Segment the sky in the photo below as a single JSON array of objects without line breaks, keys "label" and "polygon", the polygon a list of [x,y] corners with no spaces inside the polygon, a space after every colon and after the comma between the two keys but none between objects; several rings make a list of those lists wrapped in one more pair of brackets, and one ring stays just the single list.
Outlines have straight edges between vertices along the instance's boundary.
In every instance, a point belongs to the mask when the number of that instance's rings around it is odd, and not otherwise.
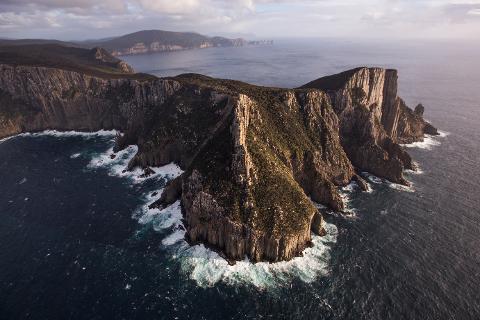
[{"label": "sky", "polygon": [[0,38],[43,38],[67,40],[95,39],[120,35],[146,29],[158,29],[174,31],[192,31],[209,35],[216,35],[266,39],[323,37],[388,39],[480,39],[480,0],[299,0],[141,0],[0,0]]}]

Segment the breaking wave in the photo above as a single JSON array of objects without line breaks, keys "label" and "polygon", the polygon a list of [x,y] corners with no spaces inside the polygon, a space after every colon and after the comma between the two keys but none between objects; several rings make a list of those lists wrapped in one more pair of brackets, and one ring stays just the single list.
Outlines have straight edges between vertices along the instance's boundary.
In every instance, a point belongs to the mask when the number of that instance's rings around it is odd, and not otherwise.
[{"label": "breaking wave", "polygon": [[16,136],[11,136],[9,137],[8,137],[0,139],[0,144],[1,144],[6,141],[7,141],[15,137]]},{"label": "breaking wave", "polygon": [[402,146],[409,148],[418,148],[428,150],[432,150],[435,146],[439,146],[442,142],[437,139],[446,137],[451,133],[443,131],[438,131],[439,135],[437,136],[429,135],[425,135],[423,141],[416,142],[408,144],[403,144]]},{"label": "breaking wave", "polygon": [[415,168],[415,170],[408,169],[404,170],[404,172],[410,175],[419,175],[424,174],[424,172],[420,166],[418,162],[414,161],[413,160],[413,164]]},{"label": "breaking wave", "polygon": [[274,263],[263,262],[253,263],[248,260],[238,261],[235,265],[231,265],[216,252],[206,247],[202,244],[191,246],[185,240],[185,228],[182,221],[182,215],[179,200],[172,205],[162,210],[158,209],[149,209],[147,203],[142,210],[143,214],[139,218],[139,222],[143,224],[151,223],[155,230],[166,234],[162,241],[162,245],[172,253],[172,259],[179,262],[183,273],[202,287],[210,287],[220,282],[233,285],[238,284],[250,284],[258,288],[264,289],[286,283],[294,278],[298,278],[306,282],[312,282],[320,276],[328,274],[328,265],[331,247],[336,241],[338,231],[335,225],[327,223],[325,227],[327,234],[324,238],[312,234],[312,240],[313,246],[304,250],[303,257],[297,257],[289,261]]},{"label": "breaking wave", "polygon": [[70,131],[45,130],[47,131],[45,131],[34,133],[25,133],[20,135],[35,136],[39,136],[43,135],[43,136],[66,137],[80,136],[83,137],[99,137],[97,136],[113,137],[120,133],[118,132],[120,131],[112,130],[101,130],[93,132]]},{"label": "breaking wave", "polygon": [[335,225],[326,223],[325,227],[327,234],[324,238],[312,234],[313,247],[305,249],[302,257],[297,257],[289,261],[273,263],[264,262],[253,263],[246,259],[238,262],[234,265],[229,265],[227,261],[216,252],[206,247],[202,244],[191,246],[185,240],[185,227],[183,223],[181,209],[179,201],[162,210],[155,208],[149,208],[149,204],[157,200],[161,192],[157,192],[157,196],[145,196],[145,203],[135,215],[140,224],[150,224],[154,230],[164,235],[162,246],[171,253],[172,259],[179,263],[183,274],[193,280],[201,287],[210,287],[220,282],[232,285],[239,284],[250,284],[258,288],[265,289],[284,284],[293,279],[298,278],[305,282],[312,282],[320,276],[328,274],[328,264],[330,257],[330,250],[336,239],[338,231]]},{"label": "breaking wave", "polygon": [[[394,183],[385,179],[380,178],[370,173],[366,172],[362,172],[361,175],[374,184],[379,185],[386,185],[391,188],[399,191],[408,192],[414,192],[415,190],[412,182],[410,180],[409,182],[409,186],[402,185],[400,184]],[[418,172],[410,170],[407,172],[411,172],[416,173]]]},{"label": "breaking wave", "polygon": [[172,163],[161,167],[148,167],[152,170],[150,174],[146,175],[144,170],[140,168],[136,168],[132,170],[127,170],[128,164],[134,157],[138,151],[138,147],[135,145],[131,145],[120,151],[115,153],[113,150],[113,146],[109,148],[106,152],[99,154],[93,157],[88,165],[89,168],[93,169],[103,167],[108,169],[109,175],[113,176],[129,178],[135,183],[140,183],[146,180],[161,177],[170,180],[180,175],[183,171],[176,165]]},{"label": "breaking wave", "polygon": [[67,137],[72,137],[79,136],[88,138],[93,137],[103,136],[108,137],[113,137],[120,133],[119,131],[113,130],[101,130],[94,132],[69,131],[68,131],[46,130],[45,131],[35,132],[30,132],[22,133],[1,139],[0,138],[0,143],[4,142],[11,139],[18,137],[30,137],[45,136],[60,137],[58,138]]},{"label": "breaking wave", "polygon": [[369,182],[376,184],[380,184],[384,183],[384,180],[374,175],[367,172],[362,172],[361,175],[366,178]]},{"label": "breaking wave", "polygon": [[450,135],[450,132],[442,131],[443,130],[438,130],[439,136],[439,137],[443,138]]},{"label": "breaking wave", "polygon": [[345,207],[344,211],[341,215],[346,215],[350,217],[356,217],[357,213],[357,209],[355,209],[352,205],[352,197],[355,190],[359,188],[358,184],[357,183],[352,181],[351,183],[344,187],[340,188],[339,193],[343,201]]},{"label": "breaking wave", "polygon": [[415,190],[412,182],[410,180],[409,183],[411,185],[407,186],[401,184],[393,183],[389,181],[386,181],[386,184],[391,188],[399,191],[408,192],[415,192]]},{"label": "breaking wave", "polygon": [[295,278],[298,278],[307,283],[312,282],[320,276],[324,276],[328,274],[331,247],[336,241],[338,231],[335,225],[326,223],[325,228],[328,235],[321,237],[312,234],[312,240],[313,246],[304,250],[303,257],[297,257],[289,261],[273,263],[262,262],[254,264],[246,259],[238,262],[232,266],[215,252],[202,245],[190,246],[184,241],[178,242],[176,250],[177,253],[175,257],[180,260],[183,272],[189,275],[191,279],[195,280],[199,286],[206,287],[212,286],[216,283],[221,281],[228,284],[248,283],[253,285],[258,288],[269,288],[273,286],[284,285]]}]

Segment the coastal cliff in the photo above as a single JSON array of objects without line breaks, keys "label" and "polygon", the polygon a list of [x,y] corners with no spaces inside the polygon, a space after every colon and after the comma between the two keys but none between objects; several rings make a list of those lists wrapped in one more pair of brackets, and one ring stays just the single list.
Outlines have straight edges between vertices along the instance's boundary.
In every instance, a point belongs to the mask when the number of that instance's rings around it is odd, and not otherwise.
[{"label": "coastal cliff", "polygon": [[438,134],[436,129],[423,119],[423,106],[417,106],[416,111],[411,110],[397,94],[397,71],[378,68],[358,68],[335,75],[318,79],[301,87],[304,88],[314,88],[325,91],[329,94],[334,108],[340,120],[340,132],[342,144],[354,166],[360,170],[367,171],[396,183],[407,184],[403,176],[403,169],[415,169],[411,157],[398,145],[402,143],[410,143],[423,140],[424,134]]},{"label": "coastal cliff", "polygon": [[396,95],[396,71],[364,68],[314,82],[300,89],[285,89],[260,87],[236,81],[215,79],[200,75],[188,74],[172,78],[139,77],[127,72],[114,77],[45,66],[14,65],[0,62],[0,138],[27,131],[39,131],[47,129],[93,131],[101,129],[119,129],[124,134],[117,137],[115,150],[120,150],[131,144],[138,144],[138,152],[129,164],[129,168],[157,166],[175,162],[185,171],[181,176],[167,184],[159,200],[152,207],[165,207],[180,199],[185,220],[187,240],[192,243],[204,243],[222,252],[228,259],[240,260],[247,256],[253,261],[283,261],[298,256],[311,242],[311,231],[323,236],[323,219],[314,202],[322,204],[336,211],[345,209],[338,189],[354,179],[362,183],[357,170],[365,170],[393,181],[405,183],[402,173],[404,168],[412,168],[411,157],[397,144],[422,139],[424,133],[435,133],[435,129],[422,120],[423,107],[419,106],[412,112]]}]

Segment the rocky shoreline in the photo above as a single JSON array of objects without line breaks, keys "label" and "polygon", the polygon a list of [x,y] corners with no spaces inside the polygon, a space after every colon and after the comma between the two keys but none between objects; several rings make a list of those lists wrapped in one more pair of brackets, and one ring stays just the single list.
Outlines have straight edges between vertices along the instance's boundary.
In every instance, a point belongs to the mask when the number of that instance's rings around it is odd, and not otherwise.
[{"label": "rocky shoreline", "polygon": [[91,131],[116,129],[125,133],[116,140],[116,152],[132,144],[138,145],[138,152],[129,164],[129,170],[140,166],[148,174],[149,166],[161,166],[174,162],[185,171],[181,176],[170,182],[154,206],[165,207],[180,199],[185,223],[187,239],[193,243],[204,243],[219,250],[230,260],[242,260],[246,255],[252,261],[283,261],[298,256],[311,242],[311,231],[324,235],[322,216],[312,201],[322,204],[336,211],[345,210],[338,188],[354,180],[366,190],[366,185],[358,173],[367,171],[396,183],[407,184],[403,176],[404,169],[415,169],[411,158],[400,144],[421,141],[424,134],[437,134],[436,129],[423,120],[423,105],[411,111],[397,95],[397,71],[376,68],[359,68],[337,75],[319,79],[297,89],[266,88],[230,80],[222,80],[191,74],[168,78],[133,79],[129,74],[110,78],[58,68],[0,63],[0,138],[25,132],[49,129]]}]

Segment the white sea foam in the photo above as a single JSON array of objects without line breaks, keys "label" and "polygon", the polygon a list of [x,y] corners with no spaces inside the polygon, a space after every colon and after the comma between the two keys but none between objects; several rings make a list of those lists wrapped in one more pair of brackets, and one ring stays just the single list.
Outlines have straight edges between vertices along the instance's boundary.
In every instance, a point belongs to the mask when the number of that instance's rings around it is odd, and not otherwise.
[{"label": "white sea foam", "polygon": [[[378,184],[385,184],[391,188],[400,191],[410,192],[414,192],[415,190],[412,182],[409,182],[410,186],[405,186],[400,184],[394,183],[387,180],[382,179],[367,172],[362,172],[362,176],[363,176],[373,183]],[[408,170],[405,171],[408,172],[417,173],[416,171]]]},{"label": "white sea foam", "polygon": [[[209,249],[202,245],[190,246],[185,240],[185,230],[182,220],[182,215],[179,200],[172,205],[162,210],[156,209],[149,209],[147,203],[142,209],[143,214],[139,218],[139,222],[143,224],[151,223],[155,230],[166,234],[161,244],[172,252],[172,258],[180,263],[182,272],[196,282],[200,287],[210,287],[219,282],[230,284],[251,284],[259,288],[266,288],[273,287],[279,284],[284,284],[295,277],[307,282],[313,282],[317,277],[328,274],[328,264],[331,246],[335,243],[338,231],[335,225],[326,223],[325,227],[327,234],[324,238],[312,234],[313,247],[305,249],[303,257],[297,257],[289,261],[274,263],[252,263],[247,259],[238,262],[232,266],[216,252]],[[146,199],[153,199],[150,195]]]},{"label": "white sea foam", "polygon": [[45,130],[47,131],[38,132],[34,133],[26,133],[21,135],[42,136],[67,137],[72,137],[76,136],[89,137],[101,136],[112,137],[116,136],[119,132],[115,130],[101,130],[93,132],[71,131],[70,131]]},{"label": "white sea foam", "polygon": [[313,201],[314,200],[309,199],[315,204],[315,206],[319,209],[327,209],[327,205],[326,207],[325,205],[314,202]]},{"label": "white sea foam", "polygon": [[183,173],[183,170],[175,164],[171,163],[160,167],[149,167],[154,172],[149,175],[144,175],[144,170],[140,168],[136,168],[132,170],[127,170],[128,164],[131,161],[138,151],[138,147],[135,145],[131,145],[115,154],[112,147],[105,152],[100,154],[92,158],[88,166],[90,168],[98,168],[103,167],[109,169],[109,175],[130,178],[135,183],[140,183],[148,179],[159,177],[164,177],[169,180],[177,177]]},{"label": "white sea foam", "polygon": [[114,137],[121,132],[114,130],[101,130],[94,132],[69,131],[46,130],[38,132],[29,133],[31,132],[22,133],[1,139],[0,138],[0,143],[4,142],[10,139],[17,137],[34,137],[43,136],[64,137],[71,137],[80,136],[88,138],[89,137],[105,136],[106,137]]},{"label": "white sea foam", "polygon": [[391,181],[386,181],[387,185],[391,188],[399,191],[410,192],[414,192],[415,190],[412,182],[409,182],[410,185],[408,186],[403,185],[390,182]]},{"label": "white sea foam", "polygon": [[425,135],[424,140],[420,142],[416,142],[409,144],[402,145],[408,148],[417,148],[429,150],[432,150],[432,148],[441,144],[441,143],[432,136]]},{"label": "white sea foam", "polygon": [[11,139],[17,136],[11,136],[9,137],[8,137],[0,139],[0,144],[2,144],[2,143]]},{"label": "white sea foam", "polygon": [[408,169],[404,171],[406,173],[412,175],[420,175],[424,173],[420,166],[417,162],[413,162],[415,169],[415,170]]},{"label": "white sea foam", "polygon": [[439,137],[443,138],[451,134],[449,133],[451,132],[449,132],[438,130],[439,136]]},{"label": "white sea foam", "polygon": [[150,167],[154,173],[151,174],[145,177],[142,177],[143,172],[140,169],[141,174],[139,176],[138,174],[134,176],[135,181],[138,182],[144,181],[144,180],[153,178],[161,176],[169,180],[173,179],[179,176],[183,173],[183,170],[177,165],[173,163],[171,163],[164,166],[158,167]]},{"label": "white sea foam", "polygon": [[356,187],[358,187],[358,185],[354,182],[350,182],[348,185],[341,188],[342,191],[350,193],[353,192]]},{"label": "white sea foam", "polygon": [[367,172],[362,172],[361,175],[367,179],[369,181],[375,184],[380,184],[384,183],[384,180]]},{"label": "white sea foam", "polygon": [[130,160],[134,157],[138,150],[138,147],[135,145],[131,145],[116,153],[115,154],[113,150],[113,146],[106,151],[93,157],[90,162],[88,166],[90,168],[98,168],[105,167],[110,169],[110,175],[123,176],[129,175],[125,171]]},{"label": "white sea foam", "polygon": [[176,229],[183,226],[182,221],[182,216],[180,204],[180,201],[176,201],[175,203],[166,208],[161,210],[157,208],[149,209],[149,205],[145,205],[139,209],[139,211],[135,215],[138,219],[139,223],[143,224],[152,223],[154,230],[159,231],[163,231],[170,228],[174,228]]},{"label": "white sea foam", "polygon": [[439,129],[438,133],[440,134],[435,136],[431,135],[424,135],[424,140],[420,142],[416,142],[409,144],[403,144],[402,146],[409,148],[418,148],[428,150],[432,150],[432,148],[441,144],[442,143],[438,139],[447,137],[451,133],[444,131],[440,131]]},{"label": "white sea foam", "polygon": [[231,266],[222,258],[217,253],[212,251],[201,245],[190,247],[185,242],[178,244],[177,257],[181,262],[182,270],[187,274],[201,286],[206,287],[212,286],[219,281],[229,284],[248,283],[260,288],[267,288],[286,283],[294,277],[300,279],[305,282],[312,282],[320,276],[328,274],[328,264],[330,257],[330,251],[332,244],[336,242],[337,232],[337,228],[332,224],[326,224],[327,235],[323,237],[312,235],[313,247],[305,249],[303,257],[297,257],[289,261],[280,262],[271,264],[271,263],[262,262],[254,264],[246,259]]},{"label": "white sea foam", "polygon": [[354,189],[359,187],[356,183],[352,181],[351,183],[344,187],[340,188],[339,193],[341,197],[345,207],[344,212],[344,216],[345,214],[350,217],[356,217],[357,210],[351,206],[351,198],[352,194],[354,191]]},{"label": "white sea foam", "polygon": [[411,169],[404,170],[404,172],[410,175],[420,175],[424,173],[424,171],[420,168],[415,169],[417,170],[409,170]]},{"label": "white sea foam", "polygon": [[174,244],[179,242],[184,241],[186,232],[183,228],[178,228],[172,233],[166,237],[162,240],[162,244],[165,246],[170,246]]},{"label": "white sea foam", "polygon": [[[126,170],[129,162],[135,155],[139,148],[135,145],[131,145],[123,150],[116,153],[113,152],[113,146],[111,147],[105,152],[95,156],[91,160],[88,166],[90,168],[94,168],[105,167],[109,168],[109,173],[115,176],[130,177],[137,183],[154,177],[163,176],[168,179],[172,179],[184,172],[176,165],[172,163],[161,167],[151,167],[153,174],[144,177],[144,171],[138,168],[131,171]],[[47,130],[45,131],[30,133],[23,133],[13,136],[5,138],[0,140],[0,143],[16,137],[34,137],[41,136],[64,137],[72,137],[79,136],[88,138],[101,136],[114,138],[116,136],[122,134],[118,131],[114,130],[102,130],[94,132],[66,131]],[[71,159],[78,158],[82,153],[75,153],[70,156]],[[113,143],[113,139],[110,141]]]}]

